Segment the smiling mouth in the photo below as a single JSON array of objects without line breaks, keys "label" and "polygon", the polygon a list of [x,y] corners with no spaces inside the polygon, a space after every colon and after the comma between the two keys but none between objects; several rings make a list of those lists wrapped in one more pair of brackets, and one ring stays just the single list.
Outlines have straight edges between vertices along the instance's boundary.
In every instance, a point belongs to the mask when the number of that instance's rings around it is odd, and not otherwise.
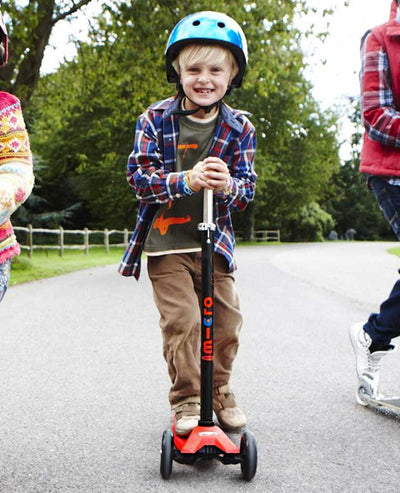
[{"label": "smiling mouth", "polygon": [[195,88],[195,92],[201,94],[208,94],[212,93],[213,90],[212,89],[200,88]]}]

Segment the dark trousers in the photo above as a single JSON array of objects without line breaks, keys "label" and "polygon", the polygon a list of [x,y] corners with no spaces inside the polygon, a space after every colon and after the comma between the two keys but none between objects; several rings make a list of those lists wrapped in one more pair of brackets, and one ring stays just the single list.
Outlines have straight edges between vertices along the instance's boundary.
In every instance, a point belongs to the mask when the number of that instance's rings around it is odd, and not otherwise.
[{"label": "dark trousers", "polygon": [[[387,344],[394,338],[400,336],[400,279],[394,285],[388,298],[381,304],[379,313],[372,313],[363,328],[369,335],[373,341],[381,342]],[[398,239],[400,239],[400,186],[394,185],[390,185],[387,181],[375,176],[369,178],[368,182],[375,196],[379,206],[386,219],[391,226]]]}]

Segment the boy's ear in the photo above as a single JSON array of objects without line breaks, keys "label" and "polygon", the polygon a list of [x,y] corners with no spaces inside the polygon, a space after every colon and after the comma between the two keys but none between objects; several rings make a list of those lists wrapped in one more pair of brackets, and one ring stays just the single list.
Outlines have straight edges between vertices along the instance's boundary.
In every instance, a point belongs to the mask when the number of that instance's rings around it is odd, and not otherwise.
[{"label": "boy's ear", "polygon": [[234,79],[239,72],[239,68],[237,67],[235,67],[231,72],[229,83],[231,84],[233,79]]}]

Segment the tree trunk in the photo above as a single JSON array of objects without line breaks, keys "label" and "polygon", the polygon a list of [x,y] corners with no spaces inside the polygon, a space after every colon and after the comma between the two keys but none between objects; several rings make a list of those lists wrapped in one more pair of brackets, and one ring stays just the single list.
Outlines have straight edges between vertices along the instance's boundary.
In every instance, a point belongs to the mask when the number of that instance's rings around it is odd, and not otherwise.
[{"label": "tree trunk", "polygon": [[40,76],[40,70],[45,50],[49,40],[52,29],[54,25],[53,15],[55,7],[55,0],[40,0],[38,3],[38,23],[34,31],[31,48],[20,64],[17,76],[13,86],[13,90],[25,105],[28,103],[35,89]]},{"label": "tree trunk", "polygon": [[241,214],[243,214],[243,241],[252,241],[254,238],[254,202],[250,202],[247,207]]},{"label": "tree trunk", "polygon": [[90,0],[71,1],[69,6],[64,6],[63,12],[56,0],[30,0],[27,7],[9,7],[9,14],[12,19],[12,26],[10,30],[10,52],[9,63],[0,72],[0,89],[14,92],[21,100],[24,107],[28,104],[34,92],[40,77],[40,72],[45,50],[49,42],[53,27],[61,20],[66,19],[92,1]]}]

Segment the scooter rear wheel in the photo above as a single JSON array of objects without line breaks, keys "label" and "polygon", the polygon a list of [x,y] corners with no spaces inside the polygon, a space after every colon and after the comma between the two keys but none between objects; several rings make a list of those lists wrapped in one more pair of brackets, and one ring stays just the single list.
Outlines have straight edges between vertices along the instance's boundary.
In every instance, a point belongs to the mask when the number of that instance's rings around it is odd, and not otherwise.
[{"label": "scooter rear wheel", "polygon": [[163,479],[169,479],[171,475],[172,471],[173,455],[173,436],[171,430],[165,430],[162,437],[161,449],[160,466],[160,473]]},{"label": "scooter rear wheel", "polygon": [[256,441],[254,435],[249,431],[247,431],[242,434],[241,438],[240,447],[241,465],[242,477],[247,481],[251,481],[256,474],[257,464],[257,448]]}]

